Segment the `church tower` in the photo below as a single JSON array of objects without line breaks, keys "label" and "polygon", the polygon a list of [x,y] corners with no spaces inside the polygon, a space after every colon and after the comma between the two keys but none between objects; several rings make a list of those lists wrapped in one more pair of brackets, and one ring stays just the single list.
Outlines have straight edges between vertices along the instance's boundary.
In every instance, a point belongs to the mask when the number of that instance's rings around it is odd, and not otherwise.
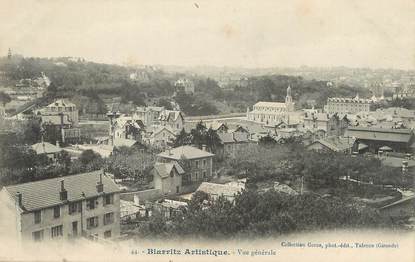
[{"label": "church tower", "polygon": [[285,100],[286,111],[289,112],[295,111],[294,110],[294,104],[292,98],[291,92],[291,88],[289,85],[287,89],[287,94]]},{"label": "church tower", "polygon": [[10,60],[12,57],[12,53],[10,47],[8,50],[8,59]]}]

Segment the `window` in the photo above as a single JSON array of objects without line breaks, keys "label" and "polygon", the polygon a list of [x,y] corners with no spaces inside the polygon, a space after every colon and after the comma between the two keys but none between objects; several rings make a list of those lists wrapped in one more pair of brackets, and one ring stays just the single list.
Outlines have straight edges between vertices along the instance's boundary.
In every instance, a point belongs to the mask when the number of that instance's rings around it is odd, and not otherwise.
[{"label": "window", "polygon": [[51,229],[51,237],[54,238],[59,237],[63,235],[63,226],[61,225],[53,227]]},{"label": "window", "polygon": [[98,227],[98,217],[90,217],[92,218],[88,218],[87,221],[87,229],[95,228]]},{"label": "window", "polygon": [[34,223],[37,224],[41,222],[41,211],[39,210],[40,211],[35,211],[34,214]]},{"label": "window", "polygon": [[205,158],[203,161],[203,167],[206,167],[207,162]]},{"label": "window", "polygon": [[110,213],[106,213],[104,216],[104,225],[112,224],[114,221],[114,213],[112,212]]},{"label": "window", "polygon": [[79,212],[83,211],[82,210],[82,203],[80,202],[73,202],[75,203],[70,203],[69,206],[69,214],[73,214]]},{"label": "window", "polygon": [[87,200],[87,206],[89,210],[95,209],[97,200],[97,198],[95,198]]},{"label": "window", "polygon": [[32,237],[34,241],[42,241],[43,239],[43,230],[39,230],[41,231],[37,231],[32,233]]},{"label": "window", "polygon": [[111,230],[107,230],[109,231],[105,231],[104,234],[104,238],[111,238]]},{"label": "window", "polygon": [[199,168],[199,160],[196,160],[195,163],[195,167],[198,168]]},{"label": "window", "polygon": [[203,177],[205,180],[206,176],[206,171],[203,171]]},{"label": "window", "polygon": [[55,218],[59,218],[60,216],[60,206],[56,206],[55,208],[54,206],[53,213],[53,217]]},{"label": "window", "polygon": [[114,200],[114,195],[112,194],[107,194],[109,195],[105,195],[104,198],[104,205],[109,205],[113,204]]}]

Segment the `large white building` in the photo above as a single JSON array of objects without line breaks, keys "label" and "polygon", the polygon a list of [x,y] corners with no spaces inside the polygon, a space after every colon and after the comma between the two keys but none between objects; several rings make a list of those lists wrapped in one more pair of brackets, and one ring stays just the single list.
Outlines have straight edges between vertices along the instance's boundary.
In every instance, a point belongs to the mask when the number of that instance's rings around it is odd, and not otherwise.
[{"label": "large white building", "polygon": [[331,114],[332,114],[336,113],[340,115],[343,114],[355,114],[361,112],[369,112],[373,101],[372,99],[365,99],[359,98],[359,97],[358,93],[355,98],[337,98],[339,97],[332,98],[328,98],[327,100],[327,104],[325,107],[325,112]]},{"label": "large white building", "polygon": [[13,239],[40,241],[56,241],[76,238],[81,236],[93,239],[113,238],[120,236],[120,208],[119,187],[113,182],[111,178],[99,171],[81,174],[43,180],[4,187],[0,192],[0,209],[2,213],[2,225],[6,227],[8,235]]},{"label": "large white building", "polygon": [[284,103],[280,102],[259,102],[254,105],[252,111],[247,110],[247,119],[251,121],[263,123],[268,124],[278,124],[281,120],[285,120],[289,117],[290,113],[294,112],[295,108],[295,104],[292,99],[291,92],[291,88],[289,85],[287,89],[287,94]]}]

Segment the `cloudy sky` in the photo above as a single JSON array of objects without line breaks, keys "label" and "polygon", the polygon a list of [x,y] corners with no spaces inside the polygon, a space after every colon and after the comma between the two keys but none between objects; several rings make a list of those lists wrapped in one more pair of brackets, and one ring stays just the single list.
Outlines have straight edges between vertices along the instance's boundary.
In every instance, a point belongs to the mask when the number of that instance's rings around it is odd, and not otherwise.
[{"label": "cloudy sky", "polygon": [[206,65],[256,67],[309,65],[316,66],[385,67],[415,69],[415,0],[270,0],[242,1],[224,0],[218,1],[180,0],[88,0],[73,0],[69,1],[53,0],[22,1],[16,0],[0,0],[0,55],[6,55],[8,48],[25,56],[49,57],[62,56],[74,56],[100,62],[127,64]]}]

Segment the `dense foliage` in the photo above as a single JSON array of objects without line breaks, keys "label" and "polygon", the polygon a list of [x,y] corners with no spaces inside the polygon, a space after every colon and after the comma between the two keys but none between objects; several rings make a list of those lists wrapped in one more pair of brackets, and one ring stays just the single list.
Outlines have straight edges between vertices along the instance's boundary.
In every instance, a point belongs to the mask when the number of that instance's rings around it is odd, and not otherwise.
[{"label": "dense foliage", "polygon": [[299,231],[309,231],[321,229],[371,227],[385,226],[389,222],[382,219],[375,210],[348,200],[334,197],[324,198],[312,194],[296,195],[292,196],[271,191],[260,193],[252,191],[245,191],[235,197],[233,204],[222,197],[213,202],[207,195],[199,191],[190,202],[187,208],[177,215],[170,222],[158,215],[151,217],[149,223],[139,229],[139,234],[164,237],[171,236],[199,236],[211,238],[245,236],[263,237]]}]

